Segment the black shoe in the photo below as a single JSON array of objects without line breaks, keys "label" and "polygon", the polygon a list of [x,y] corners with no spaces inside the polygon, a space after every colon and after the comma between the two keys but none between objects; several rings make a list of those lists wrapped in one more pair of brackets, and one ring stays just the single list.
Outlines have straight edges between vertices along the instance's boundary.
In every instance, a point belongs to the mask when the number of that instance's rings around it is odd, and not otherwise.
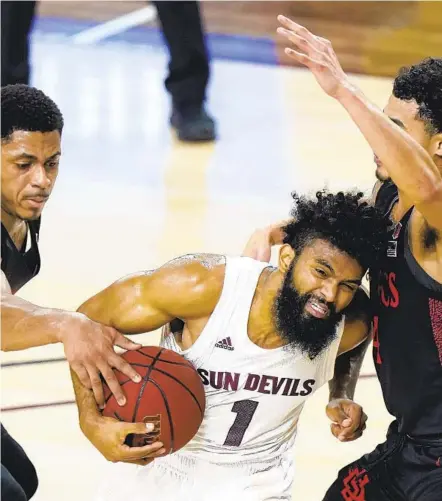
[{"label": "black shoe", "polygon": [[176,129],[179,140],[190,142],[213,141],[216,137],[216,129],[214,120],[207,113],[203,105],[199,107],[191,107],[180,110],[174,107],[170,121],[171,125]]}]

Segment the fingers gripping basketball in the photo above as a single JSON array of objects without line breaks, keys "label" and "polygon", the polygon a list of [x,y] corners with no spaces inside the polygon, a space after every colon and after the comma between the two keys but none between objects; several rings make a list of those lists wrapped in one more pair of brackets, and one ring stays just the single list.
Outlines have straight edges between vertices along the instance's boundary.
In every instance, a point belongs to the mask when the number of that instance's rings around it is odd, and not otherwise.
[{"label": "fingers gripping basketball", "polygon": [[131,364],[142,377],[141,383],[135,383],[119,371],[115,371],[118,379],[126,394],[127,404],[121,407],[105,383],[104,387],[106,404],[103,414],[125,422],[153,422],[155,427],[152,432],[141,435],[129,435],[127,443],[132,446],[141,446],[151,444],[156,441],[162,441],[167,454],[178,451],[193,438],[202,422],[205,409],[205,397],[204,388],[200,377],[191,363],[186,360],[180,355],[170,350],[156,346],[147,346],[135,351],[129,351],[123,354],[123,358]]}]

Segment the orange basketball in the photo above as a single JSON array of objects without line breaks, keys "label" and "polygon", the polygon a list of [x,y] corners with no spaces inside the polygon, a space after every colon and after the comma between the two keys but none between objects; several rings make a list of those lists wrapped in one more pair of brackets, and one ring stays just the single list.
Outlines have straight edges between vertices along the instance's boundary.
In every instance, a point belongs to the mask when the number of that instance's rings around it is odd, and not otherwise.
[{"label": "orange basketball", "polygon": [[132,365],[142,378],[141,383],[135,383],[119,371],[115,371],[118,379],[126,395],[127,402],[124,406],[120,406],[104,382],[104,387],[106,404],[103,415],[127,422],[155,422],[155,432],[143,435],[129,435],[127,443],[132,446],[141,446],[156,442],[154,434],[159,433],[158,441],[162,442],[166,451],[165,455],[177,451],[187,444],[195,435],[201,424],[205,409],[205,393],[201,379],[194,366],[180,355],[170,350],[156,346],[145,346],[138,350],[126,352],[121,356]]}]

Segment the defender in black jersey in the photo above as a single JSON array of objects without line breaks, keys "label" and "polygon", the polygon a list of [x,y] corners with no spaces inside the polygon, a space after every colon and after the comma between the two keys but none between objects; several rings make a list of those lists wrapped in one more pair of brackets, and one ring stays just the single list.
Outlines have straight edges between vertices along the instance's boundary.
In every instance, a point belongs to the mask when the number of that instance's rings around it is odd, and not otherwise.
[{"label": "defender in black jersey", "polygon": [[[327,492],[324,501],[442,501],[442,59],[428,58],[420,63],[401,70],[394,83],[393,93],[383,113],[368,101],[343,72],[329,42],[315,36],[299,25],[281,16],[279,20],[285,29],[279,30],[298,50],[286,49],[289,55],[309,68],[324,91],[343,106],[360,129],[375,153],[377,183],[373,198],[391,221],[390,232],[385,236],[389,250],[376,268],[370,270],[371,301],[373,318],[373,355],[387,408],[395,418],[389,429],[386,441],[370,453],[342,469],[337,479]],[[339,371],[337,365],[329,399],[353,400],[355,383],[364,353],[362,349],[345,367]],[[254,233],[247,247],[249,255],[266,255],[269,244],[280,243],[282,223]],[[333,433],[342,440],[351,440],[359,436],[353,432],[358,423],[344,425],[345,413],[332,426]]]},{"label": "defender in black jersey", "polygon": [[[113,347],[117,345],[127,349],[137,349],[141,346],[131,342],[114,329],[92,321],[82,314],[39,307],[13,295],[39,272],[40,262],[38,243],[41,213],[50,195],[57,177],[63,119],[59,109],[42,91],[23,85],[13,85],[1,88],[1,147],[2,159],[1,182],[1,261],[2,289],[1,342],[3,351],[14,351],[56,342],[63,342],[67,360],[82,382],[93,391],[99,404],[103,402],[101,375],[105,378],[117,398],[124,398],[124,394],[115,379],[112,368],[118,368],[136,382],[141,380],[135,370],[116,354]],[[1,426],[1,475],[2,501],[23,501],[31,498],[38,487],[35,469],[23,450]],[[108,433],[104,444],[121,460],[137,457],[147,457],[154,449],[150,447],[129,450],[123,445],[126,434],[143,432],[147,427],[143,424],[128,424],[115,422],[114,434]]]},{"label": "defender in black jersey", "polygon": [[[386,442],[378,446],[375,450],[342,469],[337,479],[328,491],[324,501],[331,501],[359,499],[367,501],[436,501],[442,499],[442,285],[423,270],[412,253],[410,242],[410,221],[414,210],[412,206],[398,222],[392,221],[386,253],[378,267],[370,271],[370,294],[373,311],[373,356],[387,409],[396,418],[390,426]],[[378,192],[377,203],[388,209],[385,217],[389,217],[399,198],[398,194],[386,183]]]},{"label": "defender in black jersey", "polygon": [[[394,192],[384,200],[391,222],[391,230],[386,236],[388,246],[385,257],[370,272],[371,303],[373,310],[373,340],[374,360],[387,408],[396,419],[390,426],[387,440],[374,451],[342,470],[325,497],[325,501],[442,501],[442,191],[442,59],[430,58],[400,72],[394,83],[393,93],[383,113],[368,101],[359,89],[354,87],[342,70],[330,44],[319,39],[297,24],[283,17],[284,35],[304,54],[291,50],[292,57],[308,67],[324,91],[343,106],[357,125],[374,151],[377,167],[377,177],[382,181],[391,181],[397,188],[397,197]],[[378,197],[379,203],[384,197],[381,189]]]}]

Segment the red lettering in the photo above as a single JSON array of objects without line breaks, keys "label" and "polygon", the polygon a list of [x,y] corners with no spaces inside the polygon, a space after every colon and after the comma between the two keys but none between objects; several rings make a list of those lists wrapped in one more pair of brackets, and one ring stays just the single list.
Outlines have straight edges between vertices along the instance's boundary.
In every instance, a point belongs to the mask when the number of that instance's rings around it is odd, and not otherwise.
[{"label": "red lettering", "polygon": [[387,308],[396,308],[399,304],[399,292],[395,284],[396,276],[395,272],[391,272],[387,274],[383,274],[381,279],[383,283],[378,284],[378,293],[381,303]]},{"label": "red lettering", "polygon": [[395,308],[399,305],[399,292],[395,285],[396,275],[395,273],[391,272],[388,276],[388,281],[390,292],[392,296],[392,298],[390,302],[390,307]]},{"label": "red lettering", "polygon": [[380,354],[379,330],[379,317],[374,315],[372,329],[373,327],[373,349],[375,357],[375,362],[380,365],[382,364],[382,360]]}]

